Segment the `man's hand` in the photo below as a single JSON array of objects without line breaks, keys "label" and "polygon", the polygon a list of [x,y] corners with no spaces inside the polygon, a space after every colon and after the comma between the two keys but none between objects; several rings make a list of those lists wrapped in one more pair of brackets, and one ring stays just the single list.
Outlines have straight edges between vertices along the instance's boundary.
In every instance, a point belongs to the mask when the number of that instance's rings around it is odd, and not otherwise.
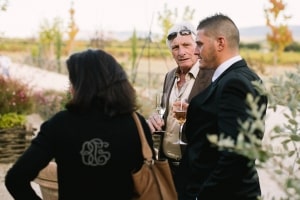
[{"label": "man's hand", "polygon": [[162,127],[164,126],[164,120],[162,119],[161,118],[157,113],[152,113],[154,114],[150,115],[149,119],[147,121],[148,124],[152,133],[155,131],[162,131]]}]

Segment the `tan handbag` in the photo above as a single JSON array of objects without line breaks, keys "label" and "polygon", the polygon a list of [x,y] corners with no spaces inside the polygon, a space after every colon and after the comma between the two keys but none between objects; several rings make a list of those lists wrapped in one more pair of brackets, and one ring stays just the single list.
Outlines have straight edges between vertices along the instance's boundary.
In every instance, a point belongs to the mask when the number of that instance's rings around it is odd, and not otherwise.
[{"label": "tan handbag", "polygon": [[141,123],[136,113],[132,114],[137,126],[141,142],[142,147],[142,151],[144,158],[144,163],[141,168],[137,171],[132,173],[132,175],[134,186],[134,191],[135,195],[133,199],[136,200],[177,200],[177,194],[171,173],[168,161],[166,160],[154,160],[152,157],[152,152],[150,147],[145,137],[144,131],[142,127]]}]

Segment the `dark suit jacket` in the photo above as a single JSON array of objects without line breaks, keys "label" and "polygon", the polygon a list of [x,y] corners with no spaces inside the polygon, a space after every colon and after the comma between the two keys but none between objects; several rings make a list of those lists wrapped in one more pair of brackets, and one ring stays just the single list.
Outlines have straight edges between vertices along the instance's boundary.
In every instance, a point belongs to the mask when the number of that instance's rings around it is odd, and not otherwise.
[{"label": "dark suit jacket", "polygon": [[[190,103],[187,113],[186,132],[186,136],[188,143],[176,176],[175,181],[179,195],[179,200],[195,199],[196,196],[200,200],[215,200],[219,199],[242,200],[253,200],[261,195],[260,185],[257,172],[254,165],[254,161],[242,156],[226,151],[220,151],[218,148],[211,145],[207,138],[207,134],[224,134],[234,139],[237,137],[239,130],[238,119],[245,120],[251,116],[247,113],[246,96],[248,92],[255,97],[260,96],[259,106],[263,105],[267,106],[267,98],[259,94],[252,85],[251,81],[261,81],[259,77],[247,67],[246,61],[242,60],[235,63],[229,68],[205,90],[193,98]],[[263,133],[256,133],[261,139]],[[265,116],[266,108],[263,112]]]}]

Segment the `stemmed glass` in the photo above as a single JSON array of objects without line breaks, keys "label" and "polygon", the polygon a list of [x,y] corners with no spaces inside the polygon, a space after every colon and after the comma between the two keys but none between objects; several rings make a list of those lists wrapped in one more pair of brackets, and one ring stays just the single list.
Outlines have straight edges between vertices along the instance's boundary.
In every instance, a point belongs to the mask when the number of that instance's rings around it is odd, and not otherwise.
[{"label": "stemmed glass", "polygon": [[[164,114],[166,109],[165,104],[166,106],[166,100],[165,102],[166,96],[161,92],[160,92],[156,94],[155,105],[155,109],[156,111],[159,115],[162,120]],[[156,158],[159,159],[159,152],[161,148],[162,142],[162,140],[164,136],[165,131],[161,130],[159,131],[157,130],[153,132],[154,150],[155,148],[156,154]]]},{"label": "stemmed glass", "polygon": [[186,121],[186,116],[187,108],[184,106],[183,105],[184,100],[182,99],[177,99],[181,102],[180,103],[179,105],[174,107],[174,115],[178,122],[180,126],[179,133],[179,139],[177,143],[176,144],[184,145],[188,144],[186,143],[182,140],[182,132],[183,126]]},{"label": "stemmed glass", "polygon": [[160,115],[161,119],[162,119],[166,109],[165,104],[165,100],[164,102],[165,95],[161,92],[157,94],[156,97],[156,110],[159,115]]}]

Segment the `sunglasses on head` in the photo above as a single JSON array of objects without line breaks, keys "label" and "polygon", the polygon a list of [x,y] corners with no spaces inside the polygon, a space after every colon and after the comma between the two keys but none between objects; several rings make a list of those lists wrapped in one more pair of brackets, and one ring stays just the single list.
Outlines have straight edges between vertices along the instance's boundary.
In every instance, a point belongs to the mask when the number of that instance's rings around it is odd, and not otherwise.
[{"label": "sunglasses on head", "polygon": [[182,30],[178,32],[173,32],[168,35],[167,38],[168,40],[172,40],[177,37],[177,35],[178,33],[183,36],[187,35],[191,35],[192,32],[189,30]]}]

